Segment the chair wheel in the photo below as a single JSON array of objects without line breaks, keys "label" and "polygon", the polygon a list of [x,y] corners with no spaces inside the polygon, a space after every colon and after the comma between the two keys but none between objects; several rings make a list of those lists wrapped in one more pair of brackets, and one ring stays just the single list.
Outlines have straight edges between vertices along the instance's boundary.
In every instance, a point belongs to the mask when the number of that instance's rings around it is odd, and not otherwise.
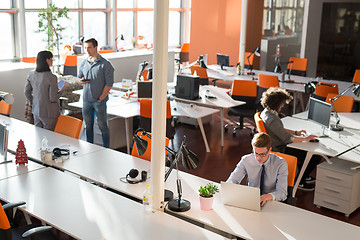
[{"label": "chair wheel", "polygon": [[228,132],[228,128],[226,127],[224,127],[224,132],[227,133]]},{"label": "chair wheel", "polygon": [[234,138],[236,135],[236,131],[232,131],[234,132],[232,134]]}]

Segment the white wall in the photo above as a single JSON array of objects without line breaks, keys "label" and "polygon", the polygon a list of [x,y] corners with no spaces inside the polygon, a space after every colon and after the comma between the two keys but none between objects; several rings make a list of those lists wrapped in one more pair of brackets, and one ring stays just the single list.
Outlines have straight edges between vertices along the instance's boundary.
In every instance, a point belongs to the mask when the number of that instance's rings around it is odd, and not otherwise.
[{"label": "white wall", "polygon": [[308,58],[308,63],[307,76],[312,77],[316,77],[317,64],[320,35],[322,15],[322,11],[323,3],[343,3],[360,2],[360,0],[348,0],[344,1],[338,0],[306,0],[305,3],[304,15],[303,30],[300,57]]}]

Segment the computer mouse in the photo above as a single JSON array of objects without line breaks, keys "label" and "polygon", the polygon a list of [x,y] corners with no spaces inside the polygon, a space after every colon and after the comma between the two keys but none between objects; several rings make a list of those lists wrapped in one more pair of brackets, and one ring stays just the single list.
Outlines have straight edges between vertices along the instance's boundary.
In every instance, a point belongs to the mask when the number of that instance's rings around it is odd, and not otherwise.
[{"label": "computer mouse", "polygon": [[319,139],[313,139],[308,142],[319,142]]},{"label": "computer mouse", "polygon": [[173,110],[176,111],[177,111],[177,108],[174,107]]}]

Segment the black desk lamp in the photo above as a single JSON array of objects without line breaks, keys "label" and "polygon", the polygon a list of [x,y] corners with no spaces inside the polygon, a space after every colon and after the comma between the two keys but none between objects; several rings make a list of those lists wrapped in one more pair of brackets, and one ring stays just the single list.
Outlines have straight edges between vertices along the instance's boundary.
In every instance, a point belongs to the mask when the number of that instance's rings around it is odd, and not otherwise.
[{"label": "black desk lamp", "polygon": [[[177,162],[181,159],[182,164],[186,169],[190,170],[196,168],[199,162],[199,161],[195,153],[188,149],[185,142],[186,138],[185,135],[179,149],[177,152],[176,152],[165,145],[165,149],[173,155],[174,159],[165,175],[165,183],[176,164],[177,172],[177,183],[178,199],[172,199],[173,193],[169,190],[165,190],[164,195],[165,201],[169,201],[168,205],[170,210],[178,212],[183,212],[189,210],[191,205],[189,201],[181,199],[182,193],[181,180],[179,179]],[[137,148],[138,153],[140,156],[144,154],[148,146],[147,140],[140,138],[143,134],[151,139],[151,135],[142,129],[137,129],[133,137],[135,143]],[[138,132],[142,132],[140,136],[137,135]]]},{"label": "black desk lamp", "polygon": [[339,125],[340,121],[340,117],[339,117],[337,112],[334,106],[334,102],[339,98],[345,94],[347,92],[352,89],[352,91],[356,97],[359,97],[360,93],[360,84],[356,83],[353,83],[346,89],[338,95],[333,98],[330,99],[331,104],[334,111],[335,116],[336,120],[336,124],[330,126],[330,129],[334,131],[342,131],[343,129],[343,127]]},{"label": "black desk lamp", "polygon": [[[260,54],[260,48],[258,47],[256,47],[255,50],[248,55],[247,58],[250,70],[251,71],[246,74],[250,75],[254,75],[253,71],[252,73],[253,68],[253,64],[250,64],[250,57],[255,54],[255,56],[258,56],[259,58]],[[252,80],[254,80],[253,78]]]}]

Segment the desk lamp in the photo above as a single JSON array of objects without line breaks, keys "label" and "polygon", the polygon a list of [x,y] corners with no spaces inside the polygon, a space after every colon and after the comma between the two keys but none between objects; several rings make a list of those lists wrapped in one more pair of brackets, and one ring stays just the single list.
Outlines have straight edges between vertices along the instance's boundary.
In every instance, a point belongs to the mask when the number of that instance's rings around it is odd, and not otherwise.
[{"label": "desk lamp", "polygon": [[[171,172],[176,165],[177,171],[177,183],[178,199],[172,199],[173,193],[169,190],[165,190],[164,195],[165,201],[169,201],[168,205],[170,210],[178,212],[183,212],[189,210],[191,205],[189,201],[181,199],[182,193],[181,180],[179,179],[177,162],[181,159],[182,165],[188,170],[196,168],[199,162],[198,158],[195,153],[188,149],[185,142],[186,138],[185,135],[179,149],[177,152],[176,152],[165,145],[165,148],[170,154],[174,156],[174,159],[171,164],[168,170],[165,174],[165,183],[168,178]],[[137,148],[138,153],[140,156],[144,154],[148,146],[147,140],[140,138],[143,134],[151,139],[151,135],[142,129],[137,129],[133,137],[135,143]],[[138,136],[137,132],[141,132],[140,136]]]},{"label": "desk lamp", "polygon": [[[260,49],[259,47],[255,47],[257,48],[247,56],[248,64],[249,64],[250,72],[246,73],[249,75],[254,75],[253,71],[252,73],[253,68],[253,64],[250,64],[250,57],[255,54],[255,56],[260,57]],[[255,78],[251,79],[254,80],[254,79]]]},{"label": "desk lamp", "polygon": [[12,94],[4,92],[1,92],[0,95],[0,101],[5,101],[7,104],[12,105],[14,102],[14,96]]},{"label": "desk lamp", "polygon": [[[356,145],[338,154],[334,156],[329,159],[324,158],[331,164],[332,164],[331,160],[332,160],[352,150],[360,146],[360,144]],[[355,170],[360,168],[360,166],[355,166],[357,167],[352,167],[351,170]]]},{"label": "desk lamp", "polygon": [[358,83],[353,83],[346,89],[338,95],[333,98],[330,99],[330,102],[334,111],[335,116],[336,120],[336,124],[330,126],[330,129],[334,131],[342,131],[343,129],[343,127],[339,125],[340,121],[340,117],[338,115],[334,106],[334,102],[339,98],[345,94],[347,92],[352,89],[352,91],[356,97],[359,97],[360,93],[360,84]]}]

